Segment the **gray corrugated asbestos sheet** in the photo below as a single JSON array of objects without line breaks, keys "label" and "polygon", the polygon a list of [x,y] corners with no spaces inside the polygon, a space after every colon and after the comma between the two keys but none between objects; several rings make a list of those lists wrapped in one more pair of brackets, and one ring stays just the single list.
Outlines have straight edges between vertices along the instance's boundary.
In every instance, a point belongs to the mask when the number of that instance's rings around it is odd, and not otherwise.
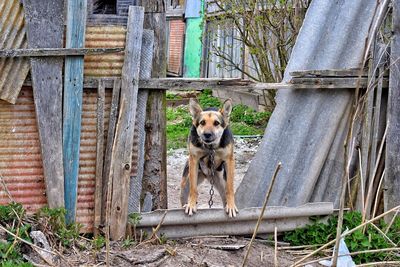
[{"label": "gray corrugated asbestos sheet", "polygon": [[[344,172],[344,150],[343,146],[347,132],[350,107],[353,94],[353,90],[342,89],[338,90],[280,90],[277,95],[277,105],[272,115],[261,145],[236,193],[238,207],[254,207],[261,206],[275,168],[278,162],[282,162],[282,168],[277,177],[268,205],[297,206],[308,202],[323,201],[338,203],[341,178]],[[374,0],[313,0],[308,10],[285,73],[285,82],[290,79],[289,71],[297,70],[320,69],[338,69],[355,68],[360,65],[369,27],[378,1]]]}]

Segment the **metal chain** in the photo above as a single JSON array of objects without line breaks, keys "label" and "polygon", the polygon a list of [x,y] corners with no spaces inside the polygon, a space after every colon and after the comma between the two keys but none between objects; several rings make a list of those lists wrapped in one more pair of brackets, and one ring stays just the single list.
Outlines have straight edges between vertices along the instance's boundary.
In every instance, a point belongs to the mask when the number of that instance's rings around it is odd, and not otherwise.
[{"label": "metal chain", "polygon": [[215,150],[211,148],[209,156],[209,160],[208,164],[211,172],[211,177],[210,181],[211,187],[209,192],[210,196],[209,203],[208,201],[209,207],[210,208],[211,208],[213,204],[214,186],[215,180],[214,182],[215,170],[215,161],[214,163]]}]

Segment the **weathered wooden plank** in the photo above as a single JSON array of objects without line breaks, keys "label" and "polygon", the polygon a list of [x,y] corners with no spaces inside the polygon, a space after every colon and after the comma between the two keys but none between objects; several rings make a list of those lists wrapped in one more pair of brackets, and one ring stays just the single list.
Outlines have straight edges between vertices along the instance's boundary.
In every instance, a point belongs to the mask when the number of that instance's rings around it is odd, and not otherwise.
[{"label": "weathered wooden plank", "polygon": [[109,118],[107,138],[106,151],[105,149],[103,176],[102,187],[102,205],[101,220],[101,224],[105,225],[106,215],[107,199],[109,194],[108,189],[109,185],[112,185],[111,181],[109,177],[111,165],[111,156],[115,133],[116,122],[118,117],[118,110],[120,97],[121,79],[115,79],[113,83],[112,97],[111,108]]},{"label": "weathered wooden plank", "polygon": [[[146,134],[145,130],[146,114],[146,109],[149,90],[139,90],[138,96],[136,117],[135,136],[138,138],[137,147],[134,147],[133,152],[137,151],[137,167],[136,176],[131,177],[128,209],[128,213],[140,212],[140,200],[142,189],[142,184],[144,167],[145,157],[145,146]],[[154,32],[150,30],[144,30],[143,35],[141,54],[140,71],[139,75],[141,79],[146,79],[151,77],[154,40]]]},{"label": "weathered wooden plank", "polygon": [[[64,207],[64,179],[62,145],[62,72],[63,62],[61,58],[41,58],[31,57],[31,69],[36,116],[38,125],[44,175],[46,184],[46,192],[49,208]],[[49,4],[47,0],[24,0],[24,5],[26,20],[28,42],[28,46],[34,49],[40,49],[42,47],[55,47],[55,49],[63,46],[63,34],[64,30],[63,17],[63,10],[64,6],[62,1],[55,1]]]},{"label": "weathered wooden plank", "polygon": [[37,57],[70,56],[77,56],[99,54],[123,52],[125,48],[119,48],[40,48],[18,49],[6,49],[0,50],[0,58],[15,57]]},{"label": "weathered wooden plank", "polygon": [[[393,36],[391,45],[390,66],[390,72],[389,93],[387,119],[386,164],[385,172],[386,172],[384,183],[384,209],[386,211],[400,204],[400,133],[400,104],[400,60],[399,62],[400,54],[400,5],[399,1],[393,1]],[[385,219],[390,219],[389,217]]]},{"label": "weathered wooden plank", "polygon": [[[142,198],[145,194],[152,197],[152,209],[163,208],[167,208],[167,186],[166,163],[166,95],[165,91],[159,90],[150,90],[147,105],[146,138],[145,149],[146,153],[145,157],[146,159],[144,169],[143,184]],[[166,37],[165,30],[167,27],[165,9],[165,1],[161,0],[150,0],[141,2],[145,7],[146,15],[144,24],[146,29],[150,29],[154,31],[155,36],[152,69],[152,78],[162,78],[166,77],[166,67],[167,63],[166,52]]]},{"label": "weathered wooden plank", "polygon": [[[66,56],[65,61],[64,88],[63,132],[64,179],[65,191],[65,205],[67,212],[66,217],[67,223],[75,222],[77,196],[79,159],[81,125],[82,103],[83,79],[83,56]],[[86,24],[86,13],[87,0],[69,0],[67,6],[66,48],[80,48],[84,47],[84,40]]]},{"label": "weathered wooden plank", "polygon": [[104,151],[104,115],[105,93],[105,86],[104,82],[100,80],[99,82],[97,102],[97,134],[96,141],[97,139],[96,148],[96,171],[95,192],[95,196],[94,203],[95,201],[94,216],[94,230],[96,235],[99,234],[99,227],[101,223],[101,218],[103,198],[103,173]]},{"label": "weathered wooden plank", "polygon": [[309,76],[318,77],[323,76],[327,77],[331,76],[340,77],[357,77],[361,75],[363,77],[367,77],[368,75],[368,69],[363,70],[359,69],[331,69],[327,70],[313,70],[295,71],[288,73],[293,77],[311,77]]},{"label": "weathered wooden plank", "polygon": [[[294,87],[301,89],[302,88],[306,88],[309,86],[314,86],[318,87],[322,89],[331,89],[352,88],[357,88],[358,84],[362,88],[366,88],[368,84],[368,78],[364,77],[360,79],[356,77],[334,77],[330,78],[323,77],[325,78],[292,78],[289,84],[294,85]],[[384,77],[383,82],[383,86],[387,88],[388,84],[388,79]]]},{"label": "weathered wooden plank", "polygon": [[[348,78],[298,78],[302,80],[295,79],[293,83],[260,83],[247,80],[243,80],[235,78],[159,78],[141,79],[139,82],[139,89],[160,90],[175,90],[179,91],[196,90],[200,91],[205,89],[232,88],[236,90],[248,91],[257,90],[296,89],[329,89],[333,90],[338,89],[356,89],[358,81],[358,77]],[[84,77],[84,88],[98,88],[98,78],[90,77]],[[104,78],[106,88],[112,88],[114,79],[112,78]],[[367,84],[367,78],[360,78],[360,87],[365,88]],[[388,78],[383,78],[382,83],[383,89],[388,88]],[[28,80],[23,84],[26,86],[30,86],[32,81]]]},{"label": "weathered wooden plank", "polygon": [[[373,179],[375,174],[373,171],[376,164],[370,165],[371,150],[372,128],[373,108],[374,102],[374,98],[375,86],[372,86],[367,93],[363,113],[362,125],[361,154],[361,166],[360,171],[363,178],[364,176],[364,182],[366,195],[366,199],[364,200],[363,221],[370,218],[370,214],[372,202],[372,192],[374,183]],[[373,73],[375,66],[374,62],[371,60],[369,63],[369,70],[368,77],[373,84],[376,79]],[[371,49],[372,57],[375,55],[375,50],[373,46]]]},{"label": "weathered wooden plank", "polygon": [[131,6],[129,10],[124,63],[122,71],[120,108],[111,158],[111,165],[109,179],[112,179],[112,191],[110,217],[110,237],[114,240],[118,240],[124,237],[127,223],[129,188],[132,153],[133,137],[134,131],[139,80],[140,62],[143,29],[144,11],[142,7]]}]

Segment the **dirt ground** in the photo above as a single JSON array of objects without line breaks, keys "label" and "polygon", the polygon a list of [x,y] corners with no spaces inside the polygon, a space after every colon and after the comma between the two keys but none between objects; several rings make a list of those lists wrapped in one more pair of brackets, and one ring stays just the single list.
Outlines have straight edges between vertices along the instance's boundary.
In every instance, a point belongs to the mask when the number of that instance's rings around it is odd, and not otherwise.
[{"label": "dirt ground", "polygon": [[[162,245],[158,244],[142,243],[138,245],[124,246],[122,242],[111,242],[109,265],[114,266],[182,267],[201,266],[220,267],[241,266],[250,241],[250,237],[236,237],[223,236],[219,237],[202,237],[168,240]],[[187,157],[186,148],[173,151],[170,151],[168,157],[168,200],[169,208],[180,208],[179,197],[181,174]],[[63,252],[64,259],[56,265],[65,266],[105,266],[106,260],[106,252],[104,247],[99,251],[87,249],[82,250],[74,248]],[[235,139],[236,174],[235,179],[235,189],[239,185],[250,163],[256,152],[261,140],[259,137],[255,139]],[[274,266],[274,247],[272,241],[256,239],[252,246],[248,261],[246,266],[254,267],[263,266]],[[283,250],[279,250],[277,255],[278,265],[283,267],[291,265],[300,257]],[[206,181],[199,189],[199,207],[204,208],[208,207],[209,190],[210,186]],[[215,207],[222,207],[221,199],[216,194],[215,201]],[[31,257],[36,263],[43,262],[38,256],[30,253]],[[83,243],[80,247],[87,247]]]},{"label": "dirt ground", "polygon": [[[170,151],[168,154],[167,161],[168,193],[168,208],[180,208],[181,206],[179,198],[181,177],[185,163],[187,159],[187,148]],[[251,161],[255,154],[261,141],[261,138],[235,138],[235,161],[236,165],[235,172],[235,190],[239,185],[245,174]],[[209,193],[210,187],[210,183],[206,181],[198,188],[199,195],[198,204],[198,208],[208,208]],[[222,203],[217,191],[214,199],[214,207],[219,208],[223,207]]]},{"label": "dirt ground", "polygon": [[[147,244],[125,248],[121,248],[121,243],[113,242],[111,245],[109,262],[111,266],[174,267],[190,267],[194,266],[211,267],[234,267],[242,265],[247,250],[247,246],[249,239],[230,237],[204,237],[200,238],[195,238],[175,240],[171,240],[163,245],[157,245]],[[100,251],[74,249],[64,252],[63,259],[59,259],[55,261],[57,266],[105,266],[106,260],[106,252],[104,248]],[[274,247],[266,244],[262,241],[257,240],[253,243],[246,266],[252,267],[267,266],[274,266]],[[292,265],[295,261],[294,256],[282,251],[278,251],[278,266],[283,267]],[[38,263],[45,264],[37,254],[30,253],[29,257],[33,262]]]}]

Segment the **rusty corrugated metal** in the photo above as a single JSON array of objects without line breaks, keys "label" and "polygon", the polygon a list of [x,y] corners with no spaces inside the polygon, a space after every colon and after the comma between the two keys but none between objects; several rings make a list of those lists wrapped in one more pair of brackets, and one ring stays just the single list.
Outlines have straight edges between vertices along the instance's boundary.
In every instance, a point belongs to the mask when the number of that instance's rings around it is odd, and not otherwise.
[{"label": "rusty corrugated metal", "polygon": [[[92,89],[85,89],[83,93],[82,116],[81,144],[80,153],[78,187],[78,194],[76,218],[77,222],[83,224],[85,227],[84,232],[93,232],[94,214],[94,202],[95,180],[96,158],[96,144],[97,132],[96,127],[97,95],[97,91]],[[105,106],[105,137],[107,136],[108,126],[108,121],[111,105],[111,90],[106,90]]]},{"label": "rusty corrugated metal", "polygon": [[[0,100],[0,146],[0,174],[3,178],[14,200],[23,204],[29,213],[32,213],[47,203],[39,140],[32,89],[31,87],[23,87],[15,106]],[[83,232],[93,232],[94,208],[95,174],[96,162],[96,124],[97,92],[93,89],[85,89],[83,93],[83,103],[81,141],[78,185],[77,222],[83,225]],[[105,109],[105,139],[107,136],[109,115],[111,106],[111,90],[106,90]],[[0,190],[0,205],[10,202],[4,190]],[[132,171],[136,176],[137,164],[137,157],[133,156]],[[138,139],[136,135],[134,143],[137,144]],[[132,153],[137,156],[137,148]]]},{"label": "rusty corrugated metal", "polygon": [[[25,32],[23,7],[20,0],[0,0],[0,49],[8,49],[27,48],[27,41]],[[24,81],[29,71],[30,65],[28,58],[0,58],[0,98],[11,103],[15,103]]]},{"label": "rusty corrugated metal", "polygon": [[[124,57],[124,52],[100,55],[91,55],[85,56],[84,65],[84,75],[94,77],[120,77],[122,72],[122,68]],[[91,26],[86,28],[86,37],[85,44],[87,48],[116,47],[125,47],[126,27],[120,26]]]},{"label": "rusty corrugated metal", "polygon": [[[97,132],[96,128],[97,96],[97,91],[92,89],[85,89],[83,93],[81,142],[80,153],[78,189],[78,198],[76,218],[77,222],[83,224],[85,232],[92,232],[94,223],[94,200],[95,182],[96,160],[96,144]],[[108,123],[111,106],[112,90],[106,90],[105,105],[105,131],[104,135],[106,144],[107,140],[106,140],[108,129]],[[132,175],[136,175],[137,170],[138,152],[137,154],[138,144],[138,135],[135,133],[134,140],[134,144],[132,162]]]},{"label": "rusty corrugated metal", "polygon": [[177,75],[182,75],[182,68],[183,48],[184,40],[185,26],[185,22],[179,19],[177,20],[169,20],[169,27],[168,54],[168,71]]},{"label": "rusty corrugated metal", "polygon": [[[32,89],[24,86],[15,105],[0,101],[0,174],[3,178],[14,200],[24,205],[30,214],[47,203],[45,192],[45,188],[39,139],[34,108]],[[0,189],[0,204],[8,203],[9,199],[1,186]]]}]

